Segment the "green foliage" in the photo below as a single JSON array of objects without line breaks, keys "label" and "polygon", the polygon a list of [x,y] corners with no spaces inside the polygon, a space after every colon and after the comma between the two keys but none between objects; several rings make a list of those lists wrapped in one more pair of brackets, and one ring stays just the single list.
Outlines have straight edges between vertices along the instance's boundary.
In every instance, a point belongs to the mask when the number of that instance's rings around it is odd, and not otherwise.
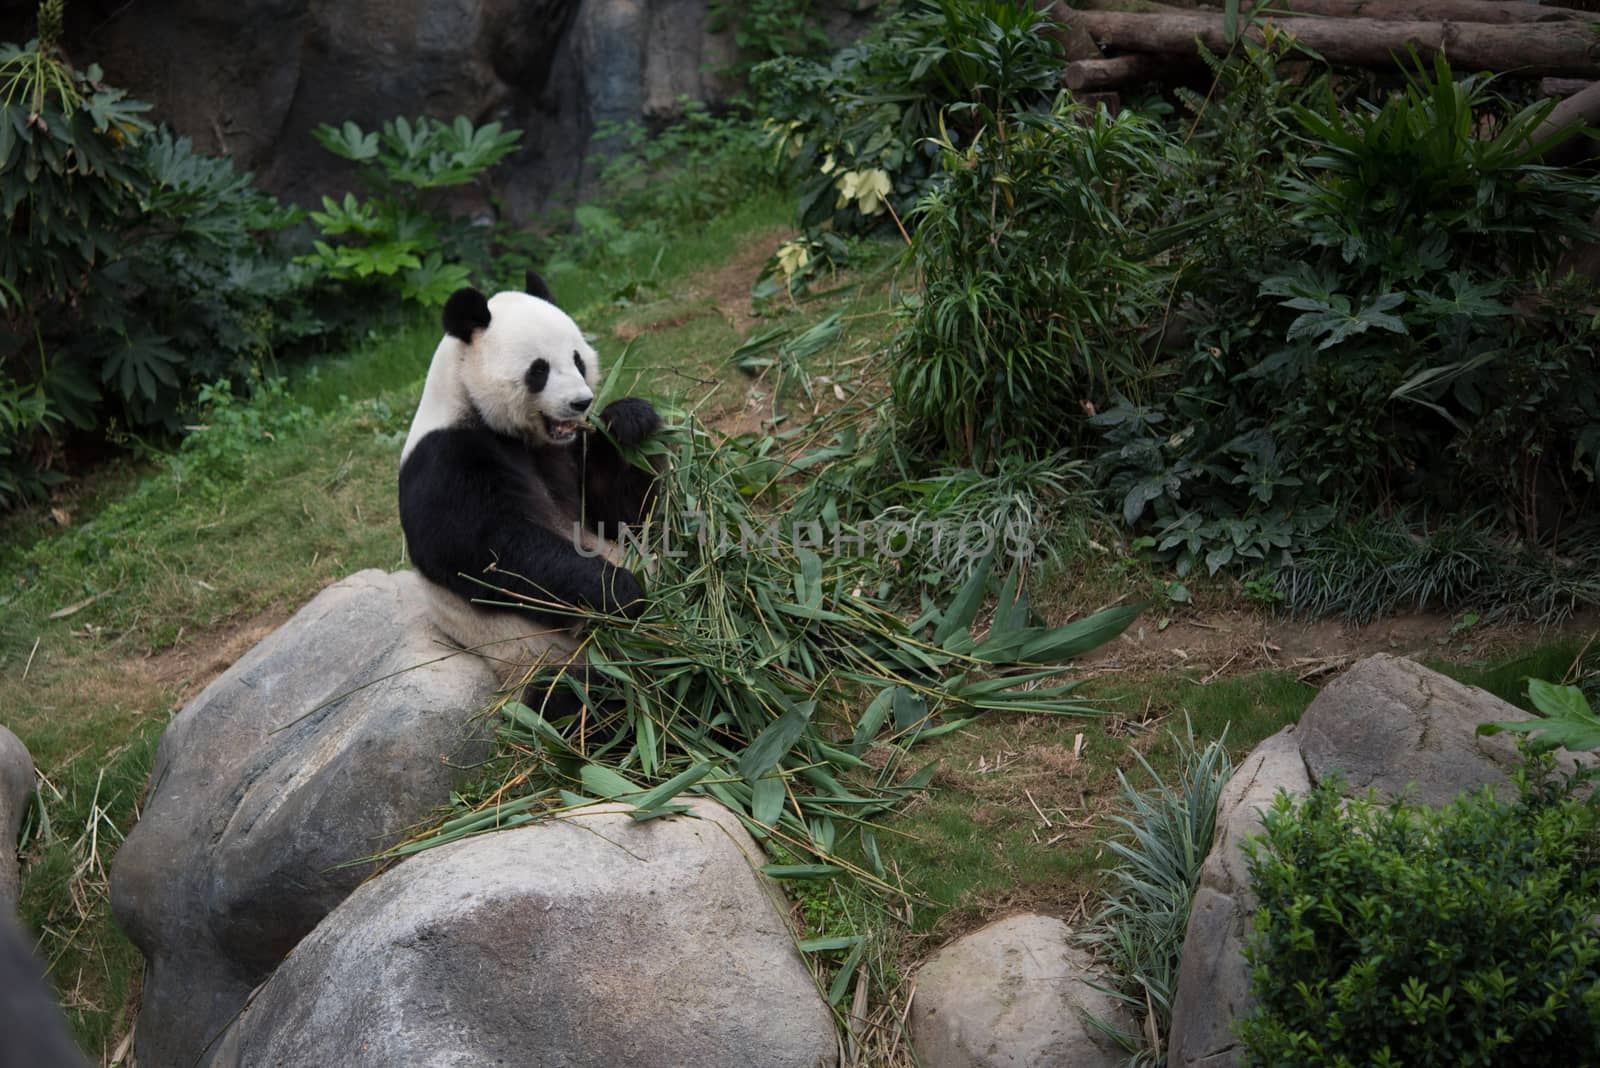
[{"label": "green foliage", "polygon": [[825,50],[830,42],[818,23],[814,0],[746,0],[736,3],[731,0],[711,0],[706,9],[706,28],[709,33],[720,33],[731,30],[739,57],[722,72],[740,78],[747,76],[754,64],[779,56],[811,56]]},{"label": "green foliage", "polygon": [[1232,772],[1232,763],[1222,738],[1199,745],[1190,726],[1184,737],[1172,736],[1177,760],[1176,781],[1168,785],[1138,750],[1134,753],[1150,784],[1137,788],[1118,770],[1120,813],[1110,818],[1119,833],[1105,844],[1120,860],[1110,873],[1112,886],[1108,899],[1085,933],[1085,942],[1101,951],[1111,973],[1122,981],[1116,993],[1136,1017],[1148,1016],[1138,1033],[1114,1032],[1138,1068],[1165,1063],[1160,1048],[1170,1028],[1171,1008],[1194,891],[1214,838],[1217,801]]},{"label": "green foliage", "polygon": [[1136,338],[1154,299],[1152,271],[1136,257],[1140,233],[1155,218],[1151,190],[1165,166],[1165,139],[1159,127],[1128,110],[1113,118],[1103,108],[1090,112],[1062,96],[1050,111],[1017,115],[958,149],[947,133],[933,142],[941,153],[945,178],[918,204],[911,258],[923,277],[923,295],[910,311],[893,353],[893,395],[912,445],[986,464],[1014,441],[1035,454],[1082,440],[1085,405],[1119,383],[1142,377],[1145,360]]},{"label": "green foliage", "polygon": [[245,373],[286,345],[314,333],[321,325],[295,301],[307,280],[275,248],[274,235],[295,220],[226,161],[196,154],[190,143],[144,121],[146,106],[101,83],[99,69],[72,70],[43,42],[0,47],[0,204],[8,234],[0,253],[0,508],[38,494],[48,483],[61,436],[72,427],[121,433],[177,430],[182,406],[194,381]]},{"label": "green foliage", "polygon": [[664,228],[705,222],[756,191],[773,186],[773,178],[762,160],[760,129],[740,111],[714,115],[704,104],[682,96],[678,102],[679,115],[671,124],[652,134],[639,123],[602,123],[593,137],[603,148],[605,160],[601,173],[602,201],[607,209],[637,225]]},{"label": "green foliage", "polygon": [[1306,616],[1341,616],[1357,624],[1397,612],[1436,607],[1451,611],[1471,611],[1493,622],[1532,620],[1546,623],[1564,620],[1582,607],[1600,604],[1600,547],[1579,545],[1564,559],[1522,545],[1508,544],[1482,512],[1433,522],[1406,516],[1368,516],[1336,524],[1298,540],[1292,558],[1278,569],[1278,588],[1289,611]]},{"label": "green foliage", "polygon": [[1038,103],[1054,92],[1060,73],[1060,48],[1042,29],[1049,17],[1013,0],[913,0],[898,7],[856,44],[839,52],[828,64],[789,57],[766,63],[754,70],[779,167],[797,187],[799,225],[813,241],[827,225],[840,232],[859,231],[904,218],[938,172],[940,151],[923,140],[940,135],[952,144],[964,148],[986,124],[1010,108]]},{"label": "green foliage", "polygon": [[[1274,52],[1267,48],[1222,68],[1243,92],[1197,117],[1202,176],[1259,176],[1244,192],[1270,205],[1266,215],[1220,185],[1201,185],[1191,210],[1214,220],[1183,249],[1175,286],[1195,335],[1192,348],[1153,368],[1143,403],[1120,402],[1100,418],[1107,435],[1100,466],[1129,523],[1155,521],[1154,549],[1184,570],[1203,561],[1211,571],[1239,560],[1284,564],[1290,546],[1304,546],[1340,514],[1409,509],[1459,516],[1482,512],[1477,523],[1547,544],[1556,531],[1583,536],[1575,524],[1595,500],[1600,324],[1583,306],[1591,291],[1551,274],[1561,251],[1587,234],[1600,188],[1542,163],[1529,136],[1548,112],[1548,101],[1510,114],[1481,77],[1454,79],[1441,58],[1384,101],[1346,108],[1324,83],[1296,95],[1276,82]],[[1258,108],[1258,133],[1245,132],[1240,107]],[[1281,206],[1292,211],[1292,228],[1270,219]],[[1260,131],[1291,133],[1269,148]],[[1406,591],[1428,596],[1431,578]]]},{"label": "green foliage", "polygon": [[1595,867],[1599,808],[1575,800],[1557,784],[1531,784],[1525,775],[1521,800],[1507,803],[1484,789],[1435,812],[1402,801],[1384,805],[1370,798],[1343,799],[1339,782],[1325,779],[1300,803],[1282,794],[1264,816],[1265,832],[1249,859],[1259,908],[1247,953],[1259,1008],[1239,1028],[1249,1065],[1425,1066],[1580,1064],[1600,1059],[1600,945],[1592,922],[1600,901],[1600,868]]},{"label": "green foliage", "polygon": [[1475,732],[1479,735],[1492,735],[1506,730],[1528,736],[1528,745],[1537,753],[1560,747],[1573,752],[1591,752],[1600,748],[1600,719],[1591,708],[1585,694],[1579,687],[1558,685],[1530,678],[1528,682],[1528,695],[1538,714],[1534,719],[1480,724]]},{"label": "green foliage", "polygon": [[474,227],[471,221],[450,216],[438,191],[475,182],[517,148],[522,132],[504,130],[496,121],[477,127],[460,115],[452,122],[430,118],[386,120],[377,131],[365,131],[349,120],[341,126],[320,125],[313,134],[326,150],[360,165],[363,180],[374,194],[362,200],[347,192],[341,201],[324,195],[321,210],[309,214],[324,239],[313,242],[314,253],[300,259],[333,281],[378,286],[383,293],[427,305],[440,305],[477,272],[484,275],[496,270],[495,248],[485,237],[512,240],[509,234],[486,234],[490,227]]}]

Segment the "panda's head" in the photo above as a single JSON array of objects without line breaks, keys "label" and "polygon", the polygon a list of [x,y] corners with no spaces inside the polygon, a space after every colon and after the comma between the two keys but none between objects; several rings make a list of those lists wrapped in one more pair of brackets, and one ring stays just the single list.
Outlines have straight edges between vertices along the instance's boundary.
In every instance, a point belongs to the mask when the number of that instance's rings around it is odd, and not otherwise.
[{"label": "panda's head", "polygon": [[529,273],[529,292],[501,292],[490,298],[471,288],[460,289],[447,300],[443,315],[445,333],[460,342],[459,379],[471,404],[491,430],[540,444],[565,445],[577,439],[580,422],[594,399],[599,361],[575,323],[551,301],[549,292],[537,275]]}]

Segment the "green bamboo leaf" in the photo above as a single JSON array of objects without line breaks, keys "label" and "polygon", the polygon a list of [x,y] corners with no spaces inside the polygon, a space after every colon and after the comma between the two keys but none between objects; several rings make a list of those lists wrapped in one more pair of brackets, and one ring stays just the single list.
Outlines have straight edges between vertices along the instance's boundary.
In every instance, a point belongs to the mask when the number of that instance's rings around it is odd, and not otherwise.
[{"label": "green bamboo leaf", "polygon": [[781,777],[773,773],[757,780],[752,784],[753,796],[751,807],[752,818],[763,825],[776,826],[783,812],[787,794]]},{"label": "green bamboo leaf", "polygon": [[845,871],[841,866],[829,864],[766,864],[759,869],[763,874],[775,879],[811,880],[828,878]]},{"label": "green bamboo leaf", "polygon": [[807,731],[816,702],[808,702],[792,703],[783,714],[764,729],[747,748],[739,763],[739,776],[752,784],[778,763]]},{"label": "green bamboo leaf", "polygon": [[974,570],[945,611],[933,637],[934,644],[943,646],[948,639],[970,628],[984,599],[993,565],[994,554],[991,550]]},{"label": "green bamboo leaf", "polygon": [[851,748],[853,752],[860,753],[878,734],[885,722],[896,693],[901,687],[886,687],[878,693],[868,705],[859,722],[852,741]]},{"label": "green bamboo leaf", "polygon": [[713,770],[714,765],[708,761],[701,761],[663,783],[643,793],[632,799],[637,808],[646,811],[656,809],[702,779]]}]

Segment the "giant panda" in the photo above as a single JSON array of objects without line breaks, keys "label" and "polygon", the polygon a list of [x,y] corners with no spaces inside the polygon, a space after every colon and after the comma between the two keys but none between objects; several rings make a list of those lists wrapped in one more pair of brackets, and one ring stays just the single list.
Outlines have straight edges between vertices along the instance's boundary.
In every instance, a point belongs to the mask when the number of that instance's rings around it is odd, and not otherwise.
[{"label": "giant panda", "polygon": [[[605,435],[586,425],[598,381],[599,359],[571,318],[556,306],[544,281],[530,271],[525,292],[506,291],[487,298],[475,288],[460,288],[443,306],[443,329],[402,454],[399,473],[399,510],[408,556],[424,582],[434,621],[449,639],[497,664],[504,683],[540,662],[578,663],[578,609],[636,618],[646,606],[639,578],[621,565],[615,542],[621,527],[639,524],[653,501],[655,474],[632,464],[617,448],[636,446],[657,432],[662,420],[649,402],[634,397],[615,401],[597,416]],[[478,603],[485,600],[522,603],[510,608]]]}]

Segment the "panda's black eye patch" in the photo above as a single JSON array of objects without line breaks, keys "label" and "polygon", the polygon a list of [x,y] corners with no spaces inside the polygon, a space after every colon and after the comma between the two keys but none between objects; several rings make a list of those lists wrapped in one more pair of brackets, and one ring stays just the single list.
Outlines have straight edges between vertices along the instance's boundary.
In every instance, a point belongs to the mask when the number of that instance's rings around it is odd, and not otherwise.
[{"label": "panda's black eye patch", "polygon": [[550,368],[548,363],[545,359],[541,358],[535,360],[528,369],[525,376],[525,380],[528,390],[532,393],[538,393],[543,390],[548,380]]},{"label": "panda's black eye patch", "polygon": [[585,363],[580,353],[574,351],[573,357],[576,368],[580,375],[586,375]]}]

